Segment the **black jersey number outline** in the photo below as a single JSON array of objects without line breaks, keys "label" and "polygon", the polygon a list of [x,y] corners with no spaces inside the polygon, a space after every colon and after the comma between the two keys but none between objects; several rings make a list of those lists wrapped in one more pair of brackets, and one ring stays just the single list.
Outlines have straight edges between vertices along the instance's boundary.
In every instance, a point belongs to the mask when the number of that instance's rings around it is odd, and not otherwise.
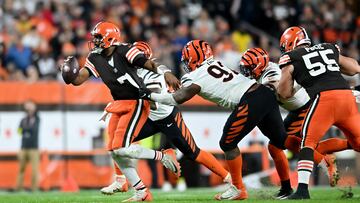
[{"label": "black jersey number outline", "polygon": [[[322,74],[326,72],[326,70],[333,71],[340,71],[339,65],[337,63],[334,59],[329,59],[327,55],[330,54],[334,54],[334,51],[331,49],[328,49],[320,51],[312,52],[302,56],[303,59],[306,67],[309,70],[309,74],[314,77]],[[317,62],[313,63],[311,62],[311,58],[319,57],[320,56],[323,62]]]},{"label": "black jersey number outline", "polygon": [[224,67],[221,63],[222,62],[217,61],[218,65],[212,65],[207,68],[207,72],[212,76],[215,78],[223,78],[223,82],[227,82],[233,79],[234,78],[233,74],[221,68]]}]

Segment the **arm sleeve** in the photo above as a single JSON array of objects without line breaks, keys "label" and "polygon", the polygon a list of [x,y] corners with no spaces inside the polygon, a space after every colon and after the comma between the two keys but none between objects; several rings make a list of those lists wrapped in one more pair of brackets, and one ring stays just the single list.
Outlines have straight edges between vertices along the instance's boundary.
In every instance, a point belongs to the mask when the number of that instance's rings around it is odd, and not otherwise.
[{"label": "arm sleeve", "polygon": [[183,87],[185,87],[189,86],[193,83],[191,77],[190,79],[189,74],[185,74],[181,79],[181,83]]}]

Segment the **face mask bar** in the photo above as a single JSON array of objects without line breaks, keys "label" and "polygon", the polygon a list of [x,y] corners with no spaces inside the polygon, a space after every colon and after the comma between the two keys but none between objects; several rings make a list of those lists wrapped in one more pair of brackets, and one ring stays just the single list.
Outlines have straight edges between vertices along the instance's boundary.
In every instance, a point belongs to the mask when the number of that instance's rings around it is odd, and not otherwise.
[{"label": "face mask bar", "polygon": [[191,70],[189,66],[188,67],[188,62],[187,62],[183,60],[182,59],[180,66],[181,67],[183,68],[186,73],[192,72],[191,71]]}]

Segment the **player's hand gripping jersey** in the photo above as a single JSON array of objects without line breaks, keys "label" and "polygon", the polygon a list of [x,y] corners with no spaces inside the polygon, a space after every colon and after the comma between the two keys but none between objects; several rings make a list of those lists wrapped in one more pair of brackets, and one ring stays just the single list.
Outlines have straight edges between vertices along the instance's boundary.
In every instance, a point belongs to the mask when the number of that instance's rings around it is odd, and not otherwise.
[{"label": "player's hand gripping jersey", "polygon": [[218,104],[226,108],[234,109],[239,103],[241,98],[244,94],[256,81],[248,78],[244,76],[233,71],[225,66],[220,63],[222,62],[210,58],[203,63],[200,67],[193,71],[184,75],[181,80],[184,87],[194,84],[199,85],[201,88],[199,95],[208,100]]},{"label": "player's hand gripping jersey", "polygon": [[100,77],[106,85],[110,90],[114,100],[120,100],[139,99],[139,88],[145,87],[142,80],[138,77],[137,72],[137,67],[143,67],[147,59],[141,51],[140,51],[134,46],[130,44],[119,44],[116,48],[113,54],[108,58],[105,57],[95,50],[91,52],[88,56],[86,60],[85,67],[96,77]]},{"label": "player's hand gripping jersey", "polygon": [[306,90],[312,99],[315,95],[322,91],[340,89],[349,89],[349,86],[345,80],[341,75],[340,68],[338,64],[339,56],[339,49],[336,45],[327,43],[322,43],[306,48],[298,48],[286,53],[280,58],[279,63],[280,68],[290,64],[294,66],[293,76],[296,82],[306,89]]},{"label": "player's hand gripping jersey", "polygon": [[[168,92],[168,89],[163,75],[157,74],[149,70],[140,68],[137,71],[138,76],[142,78],[146,87],[150,89],[152,88],[156,88],[161,89],[160,93],[164,93]],[[156,109],[151,109],[150,112],[149,118],[153,121],[155,121],[160,120],[165,118],[171,114],[174,108],[174,106],[167,105],[160,103],[156,103],[157,107]]]},{"label": "player's hand gripping jersey", "polygon": [[[310,99],[305,89],[295,82],[294,85],[295,92],[294,96],[288,99],[283,99],[279,98],[280,105],[285,109],[289,111],[292,111],[300,108],[304,106]],[[261,75],[257,81],[258,82],[265,85],[273,82],[277,82],[280,80],[281,76],[281,71],[279,67],[276,63],[270,62],[269,63],[269,64]]]}]

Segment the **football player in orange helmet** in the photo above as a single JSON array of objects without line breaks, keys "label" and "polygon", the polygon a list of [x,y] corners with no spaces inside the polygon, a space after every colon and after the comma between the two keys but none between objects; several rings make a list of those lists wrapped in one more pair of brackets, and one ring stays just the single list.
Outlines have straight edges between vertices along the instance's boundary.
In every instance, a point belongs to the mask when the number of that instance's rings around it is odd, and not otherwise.
[{"label": "football player in orange helmet", "polygon": [[301,45],[309,46],[311,45],[311,41],[306,31],[303,27],[297,26],[293,26],[295,27],[291,27],[286,30],[285,30],[280,39],[280,51],[283,53],[288,52],[293,50],[297,47]]},{"label": "football player in orange helmet", "polygon": [[[302,122],[311,103],[310,98],[304,88],[303,88],[297,84],[295,85],[296,92],[293,97],[285,100],[278,99],[280,106],[289,111],[289,112],[284,121],[285,128],[288,135],[287,139],[291,139],[291,146],[285,146],[294,153],[298,153],[300,151],[301,133],[300,133]],[[266,51],[260,48],[251,48],[244,53],[240,62],[240,70],[247,75],[256,79],[260,83],[270,87],[275,91],[277,87],[281,76],[281,71],[277,63],[269,62],[270,58]],[[331,153],[347,149],[348,144],[346,139],[332,138],[320,142],[314,152],[314,160],[329,177],[329,182],[331,186],[335,186],[339,177],[336,165],[334,161],[335,157]],[[282,171],[283,175],[288,171]],[[278,172],[281,173],[280,169]]]},{"label": "football player in orange helmet", "polygon": [[298,169],[298,186],[297,191],[288,199],[309,199],[310,195],[308,190],[308,186],[314,163],[314,151],[322,137],[333,124],[343,130],[351,148],[360,152],[360,127],[358,124],[360,121],[360,115],[357,109],[355,99],[348,84],[341,74],[354,75],[360,72],[360,66],[356,60],[341,55],[339,47],[335,44],[323,43],[312,45],[307,33],[305,29],[299,26],[294,26],[285,30],[280,39],[280,48],[283,53],[279,61],[279,65],[282,71],[277,91],[279,95],[282,99],[290,99],[295,93],[294,83],[295,81],[304,88],[309,95],[311,100],[311,105],[305,116],[301,131],[302,135],[301,149],[299,154]]},{"label": "football player in orange helmet", "polygon": [[153,197],[138,175],[134,163],[134,159],[149,159],[160,160],[163,165],[178,176],[180,175],[180,166],[176,159],[174,150],[170,149],[162,151],[151,150],[140,146],[133,143],[146,121],[150,112],[149,100],[142,100],[141,90],[146,88],[142,80],[137,74],[138,67],[163,75],[166,82],[176,90],[179,86],[179,82],[169,69],[162,69],[134,46],[132,44],[122,43],[120,37],[120,30],[115,24],[108,22],[98,22],[91,32],[92,38],[91,44],[92,48],[86,59],[85,66],[75,73],[80,73],[70,82],[74,85],[81,85],[91,76],[100,77],[105,84],[109,88],[114,101],[109,104],[106,108],[106,112],[112,113],[108,126],[108,133],[109,137],[107,147],[113,159],[121,169],[135,190],[135,194],[126,201],[151,201]]}]

